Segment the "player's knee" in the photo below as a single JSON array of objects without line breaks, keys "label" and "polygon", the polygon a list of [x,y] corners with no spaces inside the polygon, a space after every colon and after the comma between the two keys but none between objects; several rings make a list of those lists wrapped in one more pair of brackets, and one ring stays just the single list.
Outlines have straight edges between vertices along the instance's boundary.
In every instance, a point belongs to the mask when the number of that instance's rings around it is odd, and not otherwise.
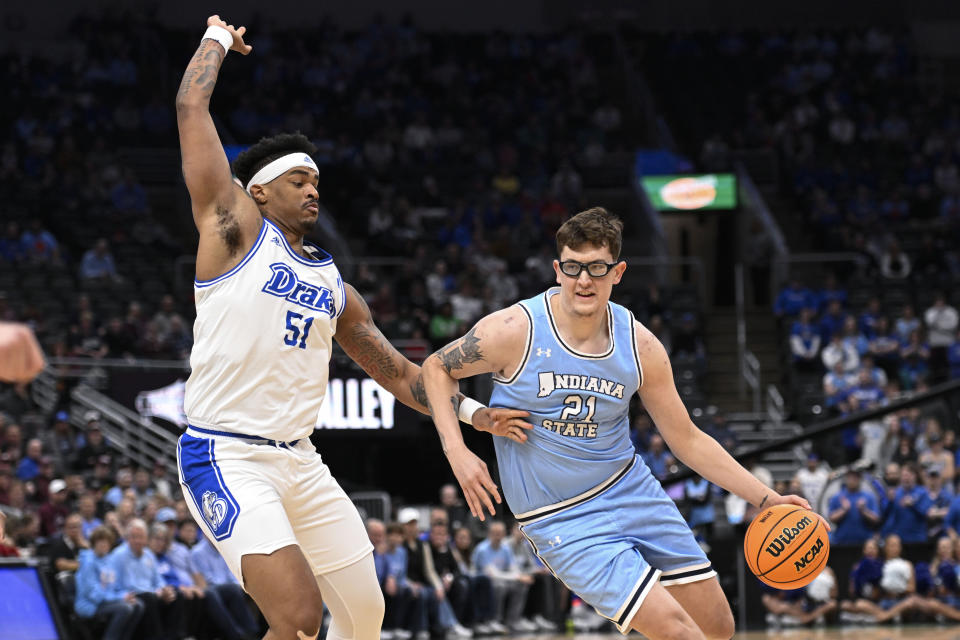
[{"label": "player's knee", "polygon": [[702,629],[703,633],[707,640],[728,640],[735,634],[735,624],[731,611],[726,611],[721,614],[719,614],[712,618],[707,628]]},{"label": "player's knee", "polygon": [[314,598],[309,596],[305,596],[299,600],[283,618],[283,622],[290,632],[286,634],[280,633],[281,637],[293,637],[297,633],[302,633],[305,637],[310,638],[318,636],[322,621],[322,602],[319,597]]},{"label": "player's knee", "polygon": [[688,615],[682,612],[667,614],[667,618],[662,625],[662,630],[657,640],[704,640],[704,634]]}]

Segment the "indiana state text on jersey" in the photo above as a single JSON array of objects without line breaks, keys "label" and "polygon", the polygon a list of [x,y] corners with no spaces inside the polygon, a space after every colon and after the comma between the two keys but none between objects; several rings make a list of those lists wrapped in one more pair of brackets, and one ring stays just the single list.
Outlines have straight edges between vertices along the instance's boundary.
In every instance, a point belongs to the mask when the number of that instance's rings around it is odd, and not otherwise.
[{"label": "indiana state text on jersey", "polygon": [[[568,393],[563,400],[564,407],[559,420],[543,419],[540,426],[562,436],[580,438],[593,439],[597,437],[598,423],[593,421],[596,411],[597,395]],[[576,391],[591,392],[622,400],[625,388],[624,384],[594,376],[575,374],[560,374],[551,371],[538,373],[539,383],[538,398],[548,397],[556,391]],[[584,407],[587,415],[581,417]]]},{"label": "indiana state text on jersey", "polygon": [[277,262],[270,265],[271,275],[263,287],[262,291],[274,296],[286,299],[300,306],[328,314],[332,317],[336,315],[333,291],[329,289],[300,281],[295,271],[289,266],[281,262]]}]

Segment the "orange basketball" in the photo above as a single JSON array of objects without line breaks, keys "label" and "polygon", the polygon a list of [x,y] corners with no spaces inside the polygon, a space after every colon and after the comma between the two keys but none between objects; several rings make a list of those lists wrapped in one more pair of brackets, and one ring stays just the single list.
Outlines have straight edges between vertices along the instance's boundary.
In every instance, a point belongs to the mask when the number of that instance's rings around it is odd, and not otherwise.
[{"label": "orange basketball", "polygon": [[761,511],[750,524],[744,538],[744,552],[748,567],[761,581],[775,588],[785,590],[798,589],[810,583],[827,564],[830,546],[826,528],[820,516],[813,512],[794,505],[777,505]]}]

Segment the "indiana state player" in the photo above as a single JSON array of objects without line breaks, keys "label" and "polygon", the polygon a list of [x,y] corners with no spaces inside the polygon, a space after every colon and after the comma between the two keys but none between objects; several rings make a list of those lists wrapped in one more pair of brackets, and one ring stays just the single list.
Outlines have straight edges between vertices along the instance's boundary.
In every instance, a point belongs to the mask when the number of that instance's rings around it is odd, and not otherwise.
[{"label": "indiana state player", "polygon": [[444,450],[474,514],[497,495],[485,468],[465,446],[456,422],[457,380],[486,372],[495,375],[490,405],[529,409],[533,425],[525,442],[493,438],[506,501],[538,555],[556,576],[625,634],[632,628],[651,638],[729,638],[734,632],[733,618],[712,567],[675,506],[635,452],[630,440],[628,411],[631,395],[637,391],[674,455],[704,477],[759,506],[787,503],[809,506],[801,497],[778,495],[740,466],[714,439],[694,427],[675,388],[668,356],[660,342],[623,307],[609,302],[612,287],[620,281],[627,265],[619,259],[622,223],[600,207],[574,215],[556,232],[559,261],[553,261],[559,287],[482,318],[468,333],[431,356],[423,365],[424,383]]},{"label": "indiana state player", "polygon": [[[195,287],[197,314],[185,406],[189,426],[177,445],[180,476],[188,506],[240,582],[258,604],[271,627],[265,638],[291,640],[317,637],[324,601],[333,615],[328,639],[378,639],[384,606],[366,533],[357,511],[309,442],[326,389],[333,338],[375,380],[406,404],[427,414],[420,369],[401,356],[382,336],[361,296],[343,281],[330,255],[303,240],[318,218],[318,169],[310,155],[315,149],[303,135],[279,135],[261,141],[237,157],[233,168],[242,187],[235,184],[208,108],[220,67],[229,49],[248,54],[251,48],[243,42],[244,28],[235,29],[214,16],[184,75],[176,101],[184,174],[199,235]],[[505,435],[522,412],[481,408],[471,415],[477,428]]]}]

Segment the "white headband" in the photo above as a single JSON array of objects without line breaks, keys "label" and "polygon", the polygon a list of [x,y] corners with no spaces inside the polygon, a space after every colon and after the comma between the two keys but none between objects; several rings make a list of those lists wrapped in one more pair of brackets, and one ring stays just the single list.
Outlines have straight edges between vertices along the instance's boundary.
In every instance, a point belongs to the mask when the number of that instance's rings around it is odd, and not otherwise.
[{"label": "white headband", "polygon": [[247,184],[245,190],[250,194],[252,185],[269,183],[291,169],[298,167],[308,167],[319,173],[318,167],[308,154],[298,152],[283,156],[269,163],[260,169],[250,180]]}]

